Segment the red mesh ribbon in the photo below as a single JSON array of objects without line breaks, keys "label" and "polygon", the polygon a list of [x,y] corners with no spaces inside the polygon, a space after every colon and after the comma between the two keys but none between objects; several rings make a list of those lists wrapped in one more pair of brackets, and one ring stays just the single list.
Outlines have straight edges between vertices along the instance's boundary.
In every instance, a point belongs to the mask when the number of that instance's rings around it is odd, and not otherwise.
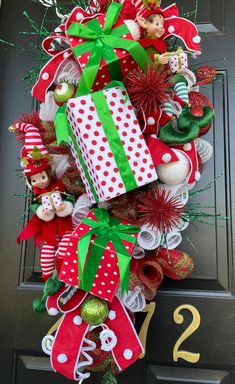
[{"label": "red mesh ribbon", "polygon": [[192,258],[187,254],[181,251],[177,250],[167,250],[164,248],[162,248],[157,256],[157,260],[160,265],[161,265],[164,275],[165,275],[175,280],[180,280],[184,279],[189,276],[192,271],[193,271],[194,265]]},{"label": "red mesh ribbon", "polygon": [[157,290],[163,279],[163,271],[161,267],[157,261],[155,257],[145,258],[140,260],[132,259],[131,265],[130,282],[129,289],[132,290],[136,285],[140,286],[144,295],[147,300],[153,300],[156,294]]}]

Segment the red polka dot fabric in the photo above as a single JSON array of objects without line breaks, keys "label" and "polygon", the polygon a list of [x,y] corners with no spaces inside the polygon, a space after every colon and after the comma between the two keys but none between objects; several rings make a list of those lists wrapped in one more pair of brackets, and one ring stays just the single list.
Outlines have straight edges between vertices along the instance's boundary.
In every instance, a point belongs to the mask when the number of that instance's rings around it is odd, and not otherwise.
[{"label": "red polka dot fabric", "polygon": [[[126,77],[129,71],[139,68],[137,64],[132,57],[126,50],[121,49],[117,49],[113,48],[117,58],[113,61],[119,62],[121,71],[122,78]],[[102,59],[98,73],[92,88],[92,92],[97,91],[102,89],[111,81],[111,77],[108,66],[104,59]],[[87,52],[76,58],[79,64],[82,72],[89,61],[90,56],[90,52]],[[72,37],[68,35],[71,47],[73,48],[80,44],[84,43],[87,40],[77,37]],[[105,15],[101,15],[95,18],[99,21],[100,26],[103,28],[105,20]],[[72,16],[68,21],[67,26],[69,26],[72,22],[76,21],[76,12],[74,12]],[[134,40],[130,32],[122,37],[126,40]],[[118,20],[116,24],[112,27],[115,28],[124,24],[122,21]],[[83,25],[87,21],[89,20],[84,20]],[[115,81],[117,79],[115,73]],[[114,64],[112,61],[112,67]]]},{"label": "red polka dot fabric", "polygon": [[[100,201],[106,201],[127,192],[119,171],[119,168],[116,162],[98,115],[95,109],[91,94],[84,96],[72,99],[68,103],[67,114],[70,124],[88,171],[97,195]],[[118,86],[102,91],[106,99],[108,106],[128,160],[138,187],[142,186],[158,179],[152,160],[151,156],[142,134],[132,106],[129,100],[126,100],[126,91]],[[80,163],[71,139],[71,147],[74,158],[84,183],[87,192],[92,203],[96,202],[95,200]]]},{"label": "red polka dot fabric", "polygon": [[[97,271],[91,292],[94,295],[109,301],[111,302],[118,288],[120,281],[118,262],[117,256],[112,242],[110,242],[104,250],[101,262]],[[69,242],[66,253],[63,260],[58,279],[74,287],[78,287],[78,255],[77,251],[79,239],[92,228],[82,223],[74,230]],[[134,246],[132,243],[123,240],[123,243],[130,255],[131,255]],[[92,211],[86,216],[93,220],[97,221]],[[90,249],[96,237],[92,236]],[[122,224],[128,225],[128,223],[122,220]],[[138,234],[133,234],[132,236],[136,238]]]}]

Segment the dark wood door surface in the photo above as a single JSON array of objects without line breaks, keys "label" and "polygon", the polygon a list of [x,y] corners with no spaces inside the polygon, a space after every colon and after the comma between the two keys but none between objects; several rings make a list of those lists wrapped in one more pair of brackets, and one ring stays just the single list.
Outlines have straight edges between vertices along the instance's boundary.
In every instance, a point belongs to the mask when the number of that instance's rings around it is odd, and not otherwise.
[{"label": "dark wood door surface", "polygon": [[[152,384],[157,383],[171,384],[176,383],[216,383],[230,384],[235,383],[235,319],[233,237],[232,227],[233,223],[235,183],[235,164],[233,157],[235,138],[234,122],[235,118],[235,2],[231,0],[198,0],[198,25],[202,38],[202,56],[191,63],[196,66],[210,64],[217,68],[217,78],[214,84],[208,86],[203,90],[214,103],[216,111],[213,127],[207,137],[214,146],[214,158],[206,164],[202,178],[195,189],[203,188],[208,182],[212,182],[211,188],[197,195],[194,200],[206,205],[214,206],[213,212],[230,217],[229,222],[212,221],[213,225],[197,224],[197,228],[190,226],[186,235],[198,250],[198,254],[185,238],[180,248],[193,256],[195,263],[195,270],[188,280],[180,282],[165,280],[156,300],[156,310],[151,320],[148,335],[146,356],[118,377],[118,383]],[[30,91],[26,91],[21,79],[31,66],[30,49],[29,43],[36,40],[34,36],[18,35],[19,31],[31,30],[21,12],[27,9],[31,16],[40,21],[41,9],[37,4],[26,0],[3,0],[0,10],[0,38],[19,44],[23,43],[29,53],[28,57],[1,50],[0,68],[1,90],[0,114],[1,128],[0,132],[1,202],[0,295],[0,384],[55,383],[68,383],[69,381],[51,371],[48,358],[43,356],[40,346],[41,340],[55,320],[46,315],[36,315],[32,309],[32,300],[41,294],[42,285],[38,277],[35,251],[32,244],[24,244],[21,248],[14,242],[21,227],[17,225],[24,211],[24,198],[12,196],[16,193],[25,193],[24,183],[17,175],[19,148],[7,130],[12,121],[24,111],[30,111],[32,107]],[[195,0],[176,0],[177,5],[187,11],[195,7]],[[94,375],[86,383],[99,383],[101,377]],[[172,2],[162,0],[163,6]]]}]

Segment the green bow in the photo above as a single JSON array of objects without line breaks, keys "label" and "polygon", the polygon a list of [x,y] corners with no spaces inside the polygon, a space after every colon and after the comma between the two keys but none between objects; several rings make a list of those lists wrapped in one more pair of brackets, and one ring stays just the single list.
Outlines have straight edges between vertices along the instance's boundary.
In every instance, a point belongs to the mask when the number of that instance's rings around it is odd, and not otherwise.
[{"label": "green bow", "polygon": [[[120,220],[109,215],[107,211],[103,209],[96,208],[93,211],[97,221],[90,218],[86,218],[81,222],[93,228],[81,237],[78,243],[78,282],[81,289],[90,292],[103,254],[109,242],[113,243],[117,255],[121,285],[121,292],[128,291],[130,262],[130,256],[122,242],[124,240],[129,242],[135,245],[136,238],[130,234],[138,233],[141,230],[136,226],[120,224]],[[91,239],[94,234],[96,237],[95,241],[91,243]],[[90,244],[92,245],[88,257],[88,253]]]},{"label": "green bow", "polygon": [[128,27],[124,24],[114,28],[113,27],[116,23],[122,9],[122,5],[118,3],[114,2],[108,8],[105,20],[104,28],[102,29],[97,18],[95,18],[89,21],[84,25],[80,23],[74,22],[71,24],[67,31],[68,35],[87,39],[87,41],[77,45],[72,49],[76,58],[85,53],[90,52],[90,57],[80,80],[77,95],[89,94],[101,64],[102,59],[103,57],[109,67],[111,78],[115,80],[121,80],[122,78],[119,60],[114,50],[116,48],[128,51],[140,67],[145,71],[148,65],[152,63],[144,49],[140,44],[132,40],[128,40],[120,37],[129,33]]},{"label": "green bow", "polygon": [[214,116],[214,110],[208,106],[203,107],[203,116],[196,116],[192,115],[189,106],[185,106],[182,110],[181,114],[177,120],[177,124],[178,130],[176,131],[172,125],[172,120],[160,128],[159,139],[168,145],[172,145],[185,144],[194,140],[198,137],[200,133],[200,129],[204,128],[211,123]]}]

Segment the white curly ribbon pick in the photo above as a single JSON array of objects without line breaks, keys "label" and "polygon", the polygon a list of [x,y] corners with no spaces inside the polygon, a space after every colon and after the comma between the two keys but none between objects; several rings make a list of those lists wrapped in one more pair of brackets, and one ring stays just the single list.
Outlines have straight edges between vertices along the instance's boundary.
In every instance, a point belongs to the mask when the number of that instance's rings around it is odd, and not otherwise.
[{"label": "white curly ribbon pick", "polygon": [[68,18],[69,14],[64,15],[59,12],[57,6],[57,1],[55,0],[39,0],[39,1],[43,6],[47,8],[51,8],[51,7],[55,6],[56,13],[58,18],[62,20],[63,23],[67,18]]},{"label": "white curly ribbon pick", "polygon": [[[106,324],[102,323],[101,324],[92,326],[88,329],[91,331],[92,331],[97,328],[101,327],[103,329],[100,333],[99,336],[101,343],[101,349],[107,352],[112,351],[115,346],[116,346],[117,342],[117,338],[114,332],[111,330],[109,328]],[[109,315],[110,320],[114,320],[116,318],[116,314],[115,311],[111,311],[110,310]]]},{"label": "white curly ribbon pick", "polygon": [[125,292],[122,296],[120,290],[118,291],[118,295],[124,306],[130,310],[132,312],[140,312],[144,309],[146,305],[146,301],[144,296],[139,286],[136,286],[132,291],[128,290],[128,293]]},{"label": "white curly ribbon pick", "polygon": [[[84,342],[81,350],[81,354],[85,360],[77,364],[75,370],[75,375],[76,379],[78,382],[78,384],[81,384],[83,381],[84,380],[90,377],[90,373],[88,372],[84,373],[79,371],[82,369],[87,366],[89,366],[93,364],[93,359],[87,352],[93,351],[96,347],[96,343],[86,338],[84,338]],[[86,345],[88,346],[84,346],[84,343],[88,344]]]},{"label": "white curly ribbon pick", "polygon": [[[90,14],[99,12],[100,10],[100,5],[98,0],[92,0],[91,2],[90,0],[90,5],[85,8],[85,11]],[[92,6],[91,4],[92,2]]]},{"label": "white curly ribbon pick", "polygon": [[108,352],[112,351],[115,346],[116,346],[117,342],[117,338],[115,334],[112,330],[108,329],[103,329],[105,330],[101,331],[100,336],[99,335],[101,342],[101,349],[107,352]]},{"label": "white curly ribbon pick", "polygon": [[140,247],[147,250],[153,250],[157,248],[160,244],[161,239],[161,235],[157,228],[153,227],[151,227],[148,225],[143,225],[137,237],[137,241]]},{"label": "white curly ribbon pick", "polygon": [[136,259],[141,259],[145,257],[145,253],[144,249],[137,244],[137,246],[136,244],[132,252],[132,257]]},{"label": "white curly ribbon pick", "polygon": [[87,194],[84,194],[80,196],[74,206],[72,216],[73,224],[76,226],[78,226],[81,222],[87,215],[92,205]]}]

